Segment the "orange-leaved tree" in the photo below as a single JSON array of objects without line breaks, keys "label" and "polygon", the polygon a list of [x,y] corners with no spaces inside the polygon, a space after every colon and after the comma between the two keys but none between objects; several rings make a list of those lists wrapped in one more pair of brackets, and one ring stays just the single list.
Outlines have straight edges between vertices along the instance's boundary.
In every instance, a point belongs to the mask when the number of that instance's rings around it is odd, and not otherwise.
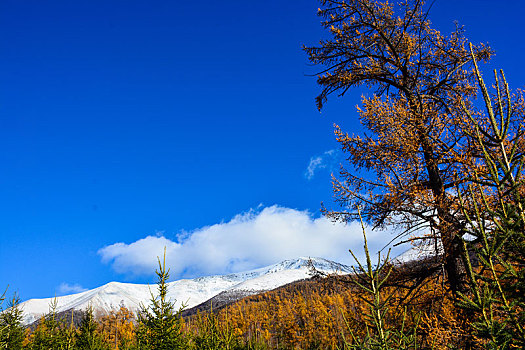
[{"label": "orange-leaved tree", "polygon": [[[476,115],[472,101],[478,90],[467,40],[461,27],[457,27],[450,35],[444,35],[432,27],[423,0],[406,0],[396,4],[388,1],[362,0],[323,0],[319,14],[323,19],[323,26],[330,32],[330,38],[322,41],[316,46],[304,48],[312,63],[323,67],[317,78],[322,90],[316,103],[320,110],[330,94],[343,95],[351,88],[363,85],[375,89],[373,94],[362,98],[362,105],[358,110],[359,119],[368,133],[361,136],[348,135],[335,125],[336,137],[347,157],[350,167],[341,168],[340,177],[333,177],[334,194],[342,210],[324,210],[332,219],[344,221],[357,219],[357,209],[361,208],[362,217],[379,227],[399,223],[409,233],[425,227],[430,236],[441,243],[444,251],[443,260],[450,287],[454,291],[462,289],[464,278],[464,267],[461,260],[461,233],[465,224],[454,191],[468,182],[468,164],[473,164],[472,157],[478,157],[465,130],[474,127],[464,112],[463,105]],[[480,43],[472,49],[477,60],[487,61],[493,53],[489,46]]]}]

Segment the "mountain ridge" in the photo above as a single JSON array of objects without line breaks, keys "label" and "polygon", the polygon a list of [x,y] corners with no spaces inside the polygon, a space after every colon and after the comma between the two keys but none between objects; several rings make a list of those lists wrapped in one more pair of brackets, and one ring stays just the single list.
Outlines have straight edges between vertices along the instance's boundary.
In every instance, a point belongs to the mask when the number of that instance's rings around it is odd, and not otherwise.
[{"label": "mountain ridge", "polygon": [[[192,279],[184,279],[168,282],[168,296],[175,304],[175,308],[179,308],[184,304],[188,309],[203,304],[222,293],[226,295],[251,295],[274,289],[292,282],[311,277],[313,269],[331,274],[343,274],[351,272],[351,268],[346,265],[322,258],[315,258],[299,257],[301,258],[284,260],[278,263],[252,270],[224,275],[205,276]],[[139,310],[141,304],[148,305],[152,293],[156,296],[156,289],[155,285],[117,282],[109,282],[99,287],[79,293],[56,297],[57,306],[56,313],[84,310],[90,305],[98,312],[106,313],[124,306],[135,313]],[[24,313],[24,324],[31,324],[49,312],[49,306],[55,298],[28,299],[20,305]]]}]

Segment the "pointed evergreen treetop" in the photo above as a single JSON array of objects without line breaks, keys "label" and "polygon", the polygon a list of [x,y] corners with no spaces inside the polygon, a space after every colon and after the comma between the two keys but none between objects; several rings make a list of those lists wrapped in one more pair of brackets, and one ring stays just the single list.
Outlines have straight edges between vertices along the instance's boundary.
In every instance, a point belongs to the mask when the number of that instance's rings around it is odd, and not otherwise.
[{"label": "pointed evergreen treetop", "polygon": [[140,345],[147,349],[161,350],[184,349],[186,344],[182,331],[182,321],[181,312],[184,308],[184,305],[176,311],[174,302],[167,298],[169,271],[165,266],[166,247],[165,249],[162,264],[159,257],[158,259],[159,268],[155,271],[158,277],[157,287],[158,293],[157,297],[150,291],[151,295],[150,304],[148,307],[141,305],[141,309],[138,316],[139,324],[138,336]]}]

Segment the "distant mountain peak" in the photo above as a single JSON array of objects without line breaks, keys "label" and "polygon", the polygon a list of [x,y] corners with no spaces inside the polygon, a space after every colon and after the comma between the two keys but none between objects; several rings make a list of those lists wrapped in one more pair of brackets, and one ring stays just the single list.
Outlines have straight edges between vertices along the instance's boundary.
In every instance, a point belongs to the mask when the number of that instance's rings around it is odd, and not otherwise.
[{"label": "distant mountain peak", "polygon": [[[327,273],[351,273],[350,267],[323,258],[313,257],[302,257],[295,259],[288,259],[272,265],[248,271],[229,274],[177,280],[168,283],[168,297],[175,302],[176,309],[184,303],[190,308],[206,301],[223,292],[234,293],[245,295],[254,294],[270,290],[295,281],[311,277],[311,268]],[[151,292],[156,293],[155,285],[114,282],[109,282],[99,287],[79,293],[57,297],[57,313],[72,310],[83,310],[90,306],[101,312],[106,313],[124,306],[133,312],[137,312],[141,303],[145,305],[149,304]],[[49,311],[49,305],[54,298],[45,298],[43,299],[33,299],[20,303],[24,313],[24,324],[31,324]]]}]

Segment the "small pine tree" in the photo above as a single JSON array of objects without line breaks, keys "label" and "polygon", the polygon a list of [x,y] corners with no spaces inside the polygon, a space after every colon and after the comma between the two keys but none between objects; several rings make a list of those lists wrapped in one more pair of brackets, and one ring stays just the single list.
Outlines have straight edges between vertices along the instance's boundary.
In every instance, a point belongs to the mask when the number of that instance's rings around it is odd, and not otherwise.
[{"label": "small pine tree", "polygon": [[[480,343],[488,349],[502,349],[525,348],[525,267],[525,200],[523,196],[525,187],[524,174],[525,154],[523,150],[523,138],[525,134],[523,120],[515,126],[511,117],[521,113],[517,107],[523,104],[522,95],[517,104],[512,101],[513,97],[502,70],[499,75],[494,71],[496,95],[491,97],[478,68],[474,54],[471,53],[479,86],[482,91],[487,112],[486,120],[483,124],[477,121],[469,114],[475,127],[472,137],[480,151],[481,156],[478,167],[473,170],[473,185],[469,187],[469,193],[463,195],[458,191],[461,201],[461,208],[469,224],[465,230],[474,240],[463,242],[465,264],[469,281],[469,293],[460,293],[461,299],[459,306],[470,312],[474,334]],[[476,258],[475,265],[471,259],[468,251],[473,252]],[[476,204],[476,198],[482,198],[481,204]]]},{"label": "small pine tree", "polygon": [[351,282],[366,294],[361,298],[363,302],[367,304],[367,311],[363,316],[364,324],[366,331],[366,335],[362,337],[355,335],[351,328],[348,329],[352,337],[352,341],[348,342],[345,338],[343,350],[355,350],[359,349],[370,350],[417,349],[418,347],[416,335],[419,321],[418,316],[414,325],[408,330],[405,326],[405,321],[407,317],[406,310],[402,314],[402,326],[398,328],[388,322],[387,317],[390,302],[392,299],[392,294],[388,294],[384,291],[385,283],[388,279],[393,268],[389,262],[390,249],[386,257],[382,262],[380,253],[378,253],[378,259],[377,266],[373,264],[370,256],[365,229],[361,216],[360,217],[364,241],[364,250],[366,258],[366,265],[363,266],[352,251],[350,250],[352,256],[358,265],[358,269],[354,269],[354,273]]},{"label": "small pine tree", "polygon": [[22,311],[19,306],[20,299],[16,293],[15,294],[8,304],[8,309],[0,313],[0,342],[2,349],[17,350],[22,349],[25,336],[25,330],[22,324]]},{"label": "small pine tree", "polygon": [[226,350],[239,349],[241,345],[240,339],[235,333],[233,327],[231,327],[228,316],[227,314],[226,317],[225,322],[221,322],[217,314],[212,309],[204,315],[200,314],[196,317],[197,330],[193,337],[193,349],[198,350]]},{"label": "small pine tree", "polygon": [[67,343],[65,335],[63,331],[63,325],[56,319],[57,299],[54,298],[49,307],[49,313],[43,317],[31,337],[31,342],[28,346],[29,349],[34,350],[61,349],[67,349]]},{"label": "small pine tree", "polygon": [[102,336],[97,330],[98,326],[94,318],[93,311],[93,307],[88,307],[84,314],[79,327],[77,335],[75,344],[76,344],[75,348],[81,350],[105,350],[110,348],[105,343]]},{"label": "small pine tree", "polygon": [[164,350],[185,349],[187,343],[182,332],[182,322],[181,311],[185,308],[182,306],[179,310],[175,310],[174,303],[167,298],[167,281],[169,277],[169,271],[165,267],[165,249],[162,265],[158,257],[159,268],[156,272],[158,279],[157,285],[158,289],[158,296],[155,297],[151,291],[151,305],[147,307],[141,304],[141,309],[138,315],[139,324],[137,334],[139,348],[151,350]]},{"label": "small pine tree", "polygon": [[70,350],[75,349],[75,342],[77,335],[77,331],[74,325],[74,312],[72,308],[71,313],[70,323],[69,326],[66,326],[65,321],[61,329],[60,328],[60,333],[63,340],[61,350]]}]

